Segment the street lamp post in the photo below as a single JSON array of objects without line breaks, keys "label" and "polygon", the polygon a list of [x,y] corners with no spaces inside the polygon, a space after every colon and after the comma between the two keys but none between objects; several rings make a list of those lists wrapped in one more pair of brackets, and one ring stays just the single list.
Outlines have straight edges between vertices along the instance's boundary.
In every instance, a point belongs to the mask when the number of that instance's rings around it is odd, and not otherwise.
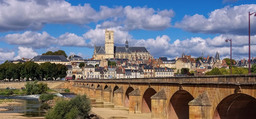
[{"label": "street lamp post", "polygon": [[248,26],[249,30],[249,34],[248,32],[249,38],[249,56],[248,65],[249,63],[248,71],[249,69],[248,73],[250,76],[251,72],[251,65],[250,67],[251,63],[251,55],[250,57],[251,52],[250,49],[251,51],[250,46],[250,16],[252,15],[256,16],[256,12],[250,13],[250,11],[248,15],[249,19],[248,17],[249,23],[248,22],[249,28]]},{"label": "street lamp post", "polygon": [[227,39],[224,41],[229,42],[230,42],[230,74],[232,74],[232,63],[233,65],[232,58],[232,39]]}]

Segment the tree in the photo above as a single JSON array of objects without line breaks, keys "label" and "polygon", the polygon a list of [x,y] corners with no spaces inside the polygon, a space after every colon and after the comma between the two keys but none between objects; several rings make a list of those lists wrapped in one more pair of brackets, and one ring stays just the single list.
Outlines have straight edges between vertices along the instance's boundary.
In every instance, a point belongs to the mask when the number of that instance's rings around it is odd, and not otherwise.
[{"label": "tree", "polygon": [[39,65],[36,63],[29,61],[30,62],[25,62],[24,64],[24,68],[21,70],[24,70],[20,72],[23,72],[25,76],[27,79],[30,78],[33,80],[35,79],[33,78],[39,79],[41,74],[41,71]]},{"label": "tree", "polygon": [[53,52],[52,51],[48,51],[48,52],[41,54],[44,55],[62,55],[66,57],[67,59],[67,56],[65,52],[66,51],[60,50]]},{"label": "tree", "polygon": [[116,66],[116,62],[112,61],[108,61],[108,66]]},{"label": "tree", "polygon": [[81,68],[85,66],[85,63],[83,62],[79,64],[80,69]]},{"label": "tree", "polygon": [[182,68],[181,70],[181,74],[189,74],[190,73],[188,68]]},{"label": "tree", "polygon": [[203,57],[199,57],[197,58],[196,59],[197,63],[198,61],[203,59]]},{"label": "tree", "polygon": [[256,73],[256,64],[253,64],[251,70],[252,73]]},{"label": "tree", "polygon": [[27,82],[25,86],[26,93],[27,95],[38,94],[42,94],[47,92],[48,88],[47,84],[43,83],[39,83],[38,85],[38,81],[35,81],[31,82]]},{"label": "tree", "polygon": [[85,95],[81,96],[79,95],[69,101],[65,100],[58,101],[54,107],[52,108],[54,109],[49,110],[46,115],[46,119],[80,119],[85,119],[89,117],[89,113],[91,109],[90,102],[90,101]]},{"label": "tree", "polygon": [[[227,65],[230,66],[230,59],[228,58],[223,59],[225,60]],[[232,65],[236,64],[236,62],[233,58],[232,61]]]},{"label": "tree", "polygon": [[222,75],[222,74],[218,68],[213,68],[211,71],[206,73],[206,75]]}]

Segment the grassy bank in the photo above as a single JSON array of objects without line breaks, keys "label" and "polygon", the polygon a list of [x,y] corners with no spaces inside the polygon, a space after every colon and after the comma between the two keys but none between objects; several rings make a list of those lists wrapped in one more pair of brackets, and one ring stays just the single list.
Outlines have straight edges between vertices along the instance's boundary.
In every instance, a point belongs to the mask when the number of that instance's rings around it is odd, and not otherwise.
[{"label": "grassy bank", "polygon": [[27,92],[23,89],[0,89],[0,95],[6,96],[15,95],[25,95],[26,93]]}]

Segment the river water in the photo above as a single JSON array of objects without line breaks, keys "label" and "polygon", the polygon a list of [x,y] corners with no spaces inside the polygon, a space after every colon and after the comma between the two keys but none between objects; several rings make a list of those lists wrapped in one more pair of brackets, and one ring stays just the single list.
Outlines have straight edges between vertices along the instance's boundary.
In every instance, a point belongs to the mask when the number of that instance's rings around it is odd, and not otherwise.
[{"label": "river water", "polygon": [[[17,101],[18,102],[22,104],[23,105],[15,106],[11,106],[5,107],[10,110],[1,112],[0,113],[22,113],[25,115],[23,116],[32,117],[41,117],[45,115],[46,113],[47,112],[39,107],[42,105],[38,100],[39,95],[34,95],[32,96],[0,96],[0,99],[16,99]],[[63,93],[59,95],[65,97],[74,97],[75,95],[71,93]]]}]

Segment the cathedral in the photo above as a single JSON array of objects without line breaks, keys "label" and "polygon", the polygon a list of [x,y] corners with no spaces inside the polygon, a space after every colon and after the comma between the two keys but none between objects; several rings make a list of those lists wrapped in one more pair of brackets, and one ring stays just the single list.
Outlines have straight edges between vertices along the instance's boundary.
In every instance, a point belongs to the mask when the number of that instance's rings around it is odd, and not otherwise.
[{"label": "cathedral", "polygon": [[94,54],[93,57],[95,60],[112,59],[127,59],[132,61],[139,60],[147,60],[151,58],[153,58],[152,57],[145,47],[130,47],[129,48],[128,41],[125,42],[125,46],[122,47],[118,46],[114,46],[114,31],[106,30],[105,31],[105,46],[95,46],[94,50]]}]

